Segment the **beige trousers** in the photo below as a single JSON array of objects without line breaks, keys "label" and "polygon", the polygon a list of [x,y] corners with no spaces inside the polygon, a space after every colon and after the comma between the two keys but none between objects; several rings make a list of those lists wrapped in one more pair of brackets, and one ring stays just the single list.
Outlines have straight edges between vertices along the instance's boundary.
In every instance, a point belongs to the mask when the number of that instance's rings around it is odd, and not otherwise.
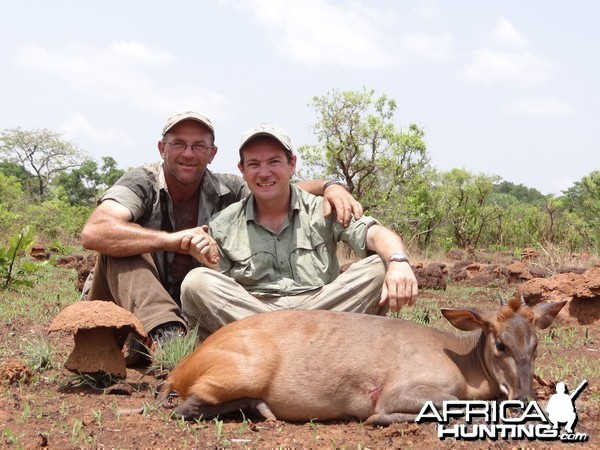
[{"label": "beige trousers", "polygon": [[181,316],[181,312],[177,303],[162,285],[156,266],[150,254],[118,258],[100,254],[93,272],[89,293],[84,292],[85,299],[92,300],[106,300],[111,301],[134,314],[142,323],[148,333],[157,326],[169,322],[178,322],[185,326],[185,321]]},{"label": "beige trousers", "polygon": [[190,327],[197,327],[200,338],[204,338],[226,324],[254,314],[284,309],[295,309],[314,310],[318,309],[384,315],[388,312],[388,304],[382,307],[378,305],[385,273],[385,267],[379,256],[375,255],[352,264],[349,269],[331,283],[313,291],[297,295],[273,297],[256,297],[251,295],[240,285],[230,277],[206,268],[197,268],[190,271],[182,283],[181,290],[182,311]]}]

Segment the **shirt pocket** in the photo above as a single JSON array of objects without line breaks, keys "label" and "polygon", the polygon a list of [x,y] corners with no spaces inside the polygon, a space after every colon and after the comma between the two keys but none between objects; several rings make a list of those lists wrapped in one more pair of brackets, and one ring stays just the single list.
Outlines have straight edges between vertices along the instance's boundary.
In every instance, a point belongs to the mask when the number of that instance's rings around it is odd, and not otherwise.
[{"label": "shirt pocket", "polygon": [[312,228],[310,234],[298,238],[290,253],[290,262],[294,275],[294,280],[302,285],[307,286],[319,287],[331,281],[331,275],[330,252],[328,248],[326,237],[319,233],[317,229]]},{"label": "shirt pocket", "polygon": [[240,284],[252,286],[259,284],[268,283],[274,280],[276,255],[273,247],[258,240],[251,243],[248,247],[242,246],[237,247],[229,252],[228,256],[232,263],[229,275]]}]

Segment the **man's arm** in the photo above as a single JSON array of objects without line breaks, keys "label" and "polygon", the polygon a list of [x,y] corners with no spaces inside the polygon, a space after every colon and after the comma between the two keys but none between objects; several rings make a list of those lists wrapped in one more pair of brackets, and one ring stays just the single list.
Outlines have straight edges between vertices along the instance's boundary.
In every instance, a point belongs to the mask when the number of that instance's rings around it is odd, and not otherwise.
[{"label": "man's arm", "polygon": [[214,255],[216,251],[216,245],[203,226],[172,233],[145,228],[133,222],[133,217],[128,208],[113,200],[107,199],[98,205],[83,228],[81,237],[83,248],[97,251],[103,254],[116,257],[123,257],[163,251],[169,251],[190,254],[202,262],[202,255],[210,254]]},{"label": "man's arm", "polygon": [[382,305],[388,300],[391,312],[397,312],[405,305],[414,305],[418,292],[418,286],[416,278],[410,265],[407,261],[401,262],[388,262],[390,257],[394,253],[406,253],[407,251],[402,239],[394,232],[380,225],[376,224],[369,227],[367,234],[367,248],[377,253],[387,266],[387,269],[382,290],[381,299],[379,304]]},{"label": "man's arm", "polygon": [[363,215],[363,210],[362,206],[344,187],[337,184],[330,184],[325,190],[324,186],[327,181],[317,180],[309,180],[296,183],[298,186],[314,195],[323,196],[325,201],[323,203],[324,217],[328,217],[335,211],[338,222],[345,227],[349,226],[352,215],[357,220]]}]

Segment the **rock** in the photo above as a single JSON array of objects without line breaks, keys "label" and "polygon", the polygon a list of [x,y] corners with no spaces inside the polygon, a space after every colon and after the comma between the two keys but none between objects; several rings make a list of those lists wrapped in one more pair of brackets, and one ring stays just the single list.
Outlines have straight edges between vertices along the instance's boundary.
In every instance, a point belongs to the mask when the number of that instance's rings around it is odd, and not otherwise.
[{"label": "rock", "polygon": [[31,370],[26,366],[22,363],[16,360],[6,360],[0,367],[0,380],[3,380],[11,384],[25,383],[29,382],[33,375]]},{"label": "rock", "polygon": [[594,267],[581,274],[571,272],[558,274],[546,279],[537,278],[524,282],[519,288],[519,293],[529,306],[545,301],[569,300],[568,305],[561,311],[560,315],[567,320],[575,320],[581,324],[592,324],[600,319],[600,267]]},{"label": "rock", "polygon": [[47,260],[50,258],[50,254],[43,245],[39,244],[35,244],[31,247],[30,252],[30,256],[34,259],[38,261]]},{"label": "rock", "polygon": [[70,255],[66,256],[62,256],[58,258],[57,257],[56,264],[58,267],[71,268],[75,268],[80,261],[83,260],[83,256],[79,255]]},{"label": "rock", "polygon": [[445,290],[447,286],[446,276],[447,272],[446,265],[442,263],[430,263],[427,267],[417,266],[413,267],[414,272],[418,283],[419,289],[424,289]]},{"label": "rock", "polygon": [[80,260],[76,265],[77,275],[76,286],[79,291],[82,292],[88,278],[88,277],[93,270],[95,266],[98,255],[97,253],[93,253]]},{"label": "rock", "polygon": [[519,283],[533,278],[533,276],[526,265],[521,262],[513,262],[506,268],[509,274],[508,283]]},{"label": "rock", "polygon": [[485,286],[491,283],[495,283],[499,280],[504,281],[509,279],[509,273],[505,266],[495,264],[485,264],[469,262],[459,262],[450,271],[450,278],[454,281],[463,281],[475,286]]}]

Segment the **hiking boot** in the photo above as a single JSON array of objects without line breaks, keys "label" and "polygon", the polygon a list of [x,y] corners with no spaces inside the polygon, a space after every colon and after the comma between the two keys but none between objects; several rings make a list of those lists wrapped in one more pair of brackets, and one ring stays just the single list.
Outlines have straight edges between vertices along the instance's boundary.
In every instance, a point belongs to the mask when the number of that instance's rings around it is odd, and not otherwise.
[{"label": "hiking boot", "polygon": [[168,322],[155,327],[150,333],[150,350],[153,351],[160,347],[170,340],[184,337],[186,333],[186,329],[181,323],[177,322]]},{"label": "hiking boot", "polygon": [[126,367],[134,367],[147,366],[150,362],[148,352],[149,338],[139,340],[134,333],[129,333],[122,348],[126,363]]}]

